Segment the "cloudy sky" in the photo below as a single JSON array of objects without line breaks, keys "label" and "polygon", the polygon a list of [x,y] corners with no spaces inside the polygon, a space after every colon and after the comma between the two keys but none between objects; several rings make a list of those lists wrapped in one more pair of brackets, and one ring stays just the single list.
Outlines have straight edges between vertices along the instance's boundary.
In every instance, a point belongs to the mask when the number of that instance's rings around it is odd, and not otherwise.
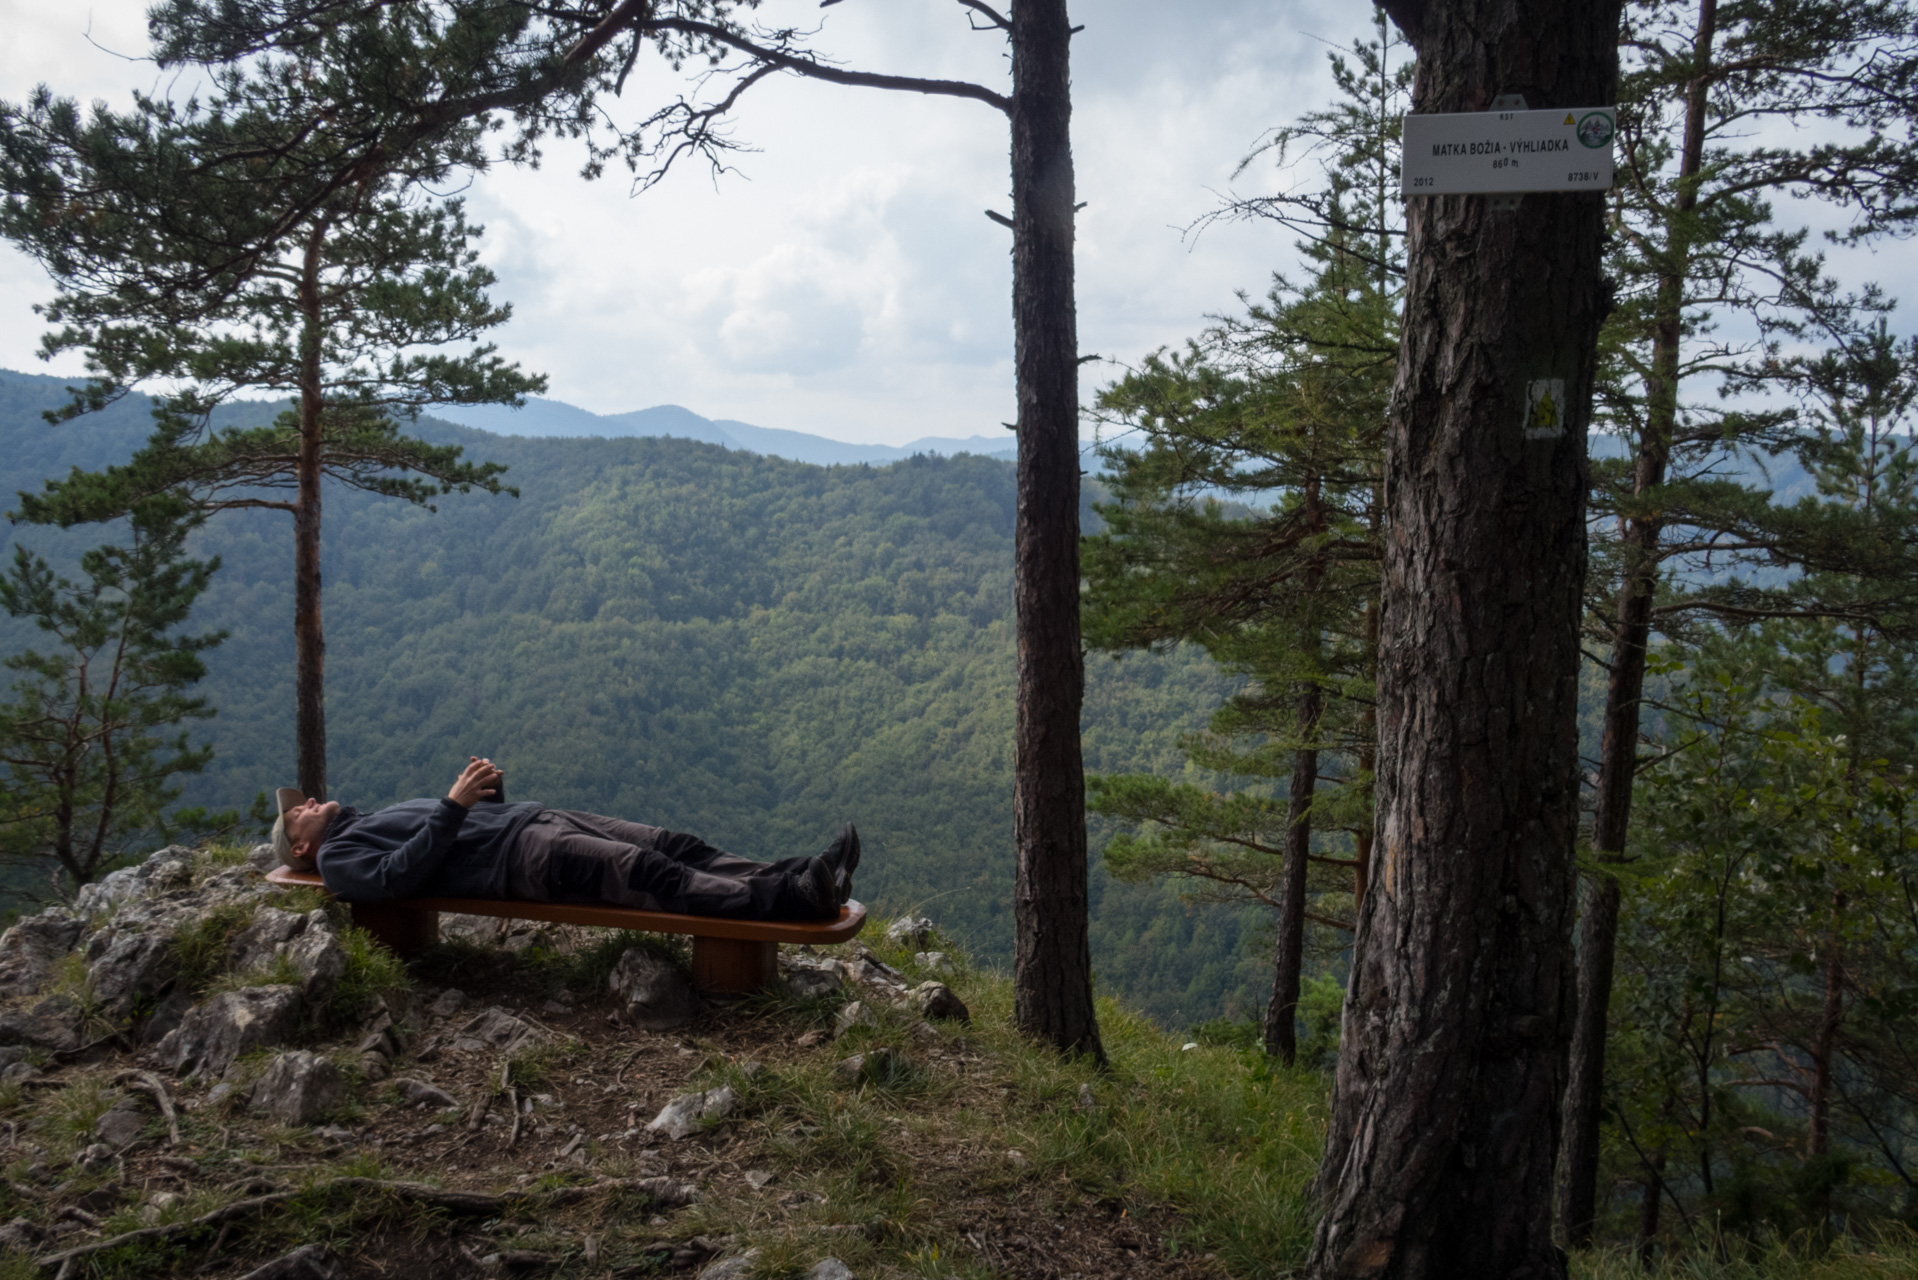
[{"label": "cloudy sky", "polygon": [[[919,436],[991,434],[1013,416],[1008,232],[983,216],[987,207],[1009,212],[1005,120],[983,104],[780,79],[758,86],[737,118],[736,137],[758,148],[721,179],[691,165],[636,199],[620,177],[582,181],[578,153],[556,145],[540,170],[499,170],[476,183],[469,200],[488,230],[483,249],[516,313],[498,340],[507,355],[551,377],[551,396],[603,413],[675,402],[707,415],[861,441],[901,443]],[[1192,333],[1244,288],[1258,292],[1289,252],[1278,228],[1237,226],[1185,233],[1231,184],[1237,162],[1265,131],[1323,95],[1325,40],[1344,44],[1360,32],[1364,8],[1327,2],[1081,0],[1076,6],[1074,147],[1082,212],[1078,240],[1080,348],[1125,361]],[[152,64],[127,60],[144,52],[143,0],[0,0],[0,97],[16,101],[43,80],[62,93],[126,106],[130,89],[158,84]],[[824,25],[819,45],[848,66],[1007,84],[1003,39],[971,30],[952,0],[850,0],[822,14],[814,2],[769,1],[768,19]],[[30,307],[49,293],[43,273],[11,249],[0,249],[0,367],[49,371],[34,355],[41,326]],[[672,91],[672,77],[660,66],[627,85],[629,112]],[[1237,185],[1261,190],[1276,179],[1264,168]],[[1088,365],[1087,394],[1114,370]]]},{"label": "cloudy sky", "polygon": [[[783,77],[757,86],[737,116],[736,137],[758,148],[722,178],[690,165],[637,199],[617,175],[590,184],[576,176],[581,154],[557,144],[538,171],[503,169],[480,178],[469,197],[488,233],[483,248],[517,314],[497,337],[507,355],[550,376],[552,397],[607,413],[677,402],[702,414],[858,441],[900,443],[925,435],[993,434],[1013,415],[1008,235],[982,212],[1007,209],[1006,123],[984,104],[831,86]],[[1074,139],[1081,213],[1078,266],[1081,350],[1123,362],[1181,340],[1291,260],[1288,236],[1272,225],[1217,225],[1196,238],[1185,230],[1230,188],[1238,161],[1267,129],[1325,100],[1327,44],[1347,44],[1368,25],[1365,6],[1328,1],[1076,0]],[[0,0],[0,98],[18,100],[41,80],[63,93],[126,105],[130,89],[161,84],[143,53],[145,0]],[[822,13],[815,0],[766,0],[767,20],[824,25],[818,46],[849,66],[1006,85],[1005,45],[995,34],[973,33],[953,0],[849,0]],[[0,368],[46,369],[34,356],[40,326],[30,307],[49,291],[37,266],[0,246]],[[1909,296],[1918,286],[1907,245],[1891,244],[1838,261],[1848,278],[1882,280]],[[635,114],[677,90],[670,72],[641,64],[620,107]],[[1286,179],[1264,166],[1237,180],[1241,192],[1268,190]],[[1085,395],[1115,375],[1115,365],[1086,365]]]}]

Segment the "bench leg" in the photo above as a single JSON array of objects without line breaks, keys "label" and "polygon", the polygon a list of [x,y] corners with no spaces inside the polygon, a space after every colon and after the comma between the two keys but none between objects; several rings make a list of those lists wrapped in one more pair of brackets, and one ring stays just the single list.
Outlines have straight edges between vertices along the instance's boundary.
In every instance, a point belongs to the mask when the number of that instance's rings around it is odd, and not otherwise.
[{"label": "bench leg", "polygon": [[692,966],[694,983],[702,991],[717,994],[737,994],[756,990],[770,985],[777,975],[777,942],[770,941],[727,939],[695,936],[693,940]]},{"label": "bench leg", "polygon": [[416,956],[438,942],[438,912],[413,908],[401,903],[354,903],[351,908],[354,924],[401,957]]}]

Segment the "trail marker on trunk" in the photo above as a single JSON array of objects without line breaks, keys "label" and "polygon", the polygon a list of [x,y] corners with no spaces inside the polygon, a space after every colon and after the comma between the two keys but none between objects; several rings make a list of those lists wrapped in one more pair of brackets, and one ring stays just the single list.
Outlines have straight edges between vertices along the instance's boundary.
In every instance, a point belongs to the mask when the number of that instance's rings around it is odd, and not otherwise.
[{"label": "trail marker on trunk", "polygon": [[1408,195],[1486,194],[1609,190],[1613,184],[1616,110],[1608,107],[1541,110],[1500,110],[1453,114],[1408,114],[1403,118],[1402,191]]}]

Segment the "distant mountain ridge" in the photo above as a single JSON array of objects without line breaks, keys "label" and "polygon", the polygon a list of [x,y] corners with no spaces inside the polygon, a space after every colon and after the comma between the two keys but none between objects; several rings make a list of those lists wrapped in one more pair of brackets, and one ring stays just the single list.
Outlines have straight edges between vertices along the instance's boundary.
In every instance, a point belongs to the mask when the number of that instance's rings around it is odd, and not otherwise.
[{"label": "distant mountain ridge", "polygon": [[924,437],[903,446],[852,443],[790,430],[765,428],[734,420],[711,420],[679,405],[665,404],[613,415],[599,415],[560,401],[533,397],[519,410],[502,405],[436,406],[429,414],[455,424],[499,435],[546,438],[565,437],[676,437],[817,465],[882,464],[926,454],[949,456],[968,454],[1011,459],[1017,453],[1011,434],[1000,437],[978,436],[966,438]]}]

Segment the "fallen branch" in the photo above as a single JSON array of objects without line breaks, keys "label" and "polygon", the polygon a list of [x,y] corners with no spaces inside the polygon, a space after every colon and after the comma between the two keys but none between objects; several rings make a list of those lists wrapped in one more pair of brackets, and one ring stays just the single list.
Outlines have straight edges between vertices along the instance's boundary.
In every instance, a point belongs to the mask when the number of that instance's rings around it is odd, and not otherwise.
[{"label": "fallen branch", "polygon": [[124,1083],[148,1093],[154,1098],[166,1121],[169,1129],[169,1145],[178,1146],[182,1140],[177,1112],[169,1093],[161,1079],[151,1072],[136,1070],[123,1070],[114,1077],[115,1083]]},{"label": "fallen branch", "polygon": [[639,1191],[666,1207],[683,1207],[697,1197],[696,1188],[665,1177],[607,1180],[590,1184],[541,1191],[519,1190],[497,1193],[457,1190],[416,1183],[360,1177],[343,1177],[298,1190],[277,1192],[237,1201],[190,1221],[143,1228],[84,1244],[36,1260],[43,1268],[62,1268],[76,1259],[123,1246],[190,1235],[214,1226],[221,1226],[302,1197],[344,1191],[390,1195],[402,1200],[464,1214],[496,1215],[516,1204],[535,1203],[550,1206],[567,1205],[603,1192]]}]

